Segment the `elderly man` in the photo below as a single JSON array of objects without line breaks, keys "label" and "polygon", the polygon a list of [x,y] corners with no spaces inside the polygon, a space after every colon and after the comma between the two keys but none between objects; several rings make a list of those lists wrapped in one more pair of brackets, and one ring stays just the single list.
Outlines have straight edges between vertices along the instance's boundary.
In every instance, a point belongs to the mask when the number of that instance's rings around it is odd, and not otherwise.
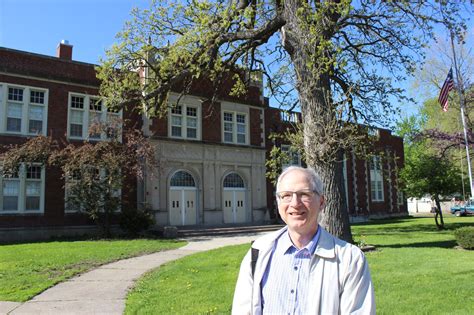
[{"label": "elderly man", "polygon": [[237,315],[244,314],[375,314],[375,306],[373,288],[367,262],[363,254],[358,248],[331,235],[318,225],[318,215],[325,203],[322,180],[313,169],[297,167],[289,167],[278,177],[276,194],[280,216],[286,222],[286,227],[278,231],[266,235],[256,240],[242,262],[233,300],[232,313]]}]

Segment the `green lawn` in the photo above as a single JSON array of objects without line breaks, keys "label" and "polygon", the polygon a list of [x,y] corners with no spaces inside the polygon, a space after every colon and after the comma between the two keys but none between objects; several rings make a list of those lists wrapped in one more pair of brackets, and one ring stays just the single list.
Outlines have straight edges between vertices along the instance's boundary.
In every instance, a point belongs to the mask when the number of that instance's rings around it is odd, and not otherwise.
[{"label": "green lawn", "polygon": [[80,241],[60,241],[0,246],[0,301],[25,301],[57,283],[94,267],[117,260],[139,255],[184,246],[184,242],[139,239],[137,240],[102,240]]},{"label": "green lawn", "polygon": [[[376,245],[377,251],[367,253],[375,288],[377,308],[377,314],[471,314],[474,307],[474,251],[458,250],[452,234],[454,228],[474,224],[474,217],[456,218],[448,215],[445,220],[447,229],[441,232],[436,229],[433,218],[414,218],[377,221],[367,224],[353,225],[353,232],[357,239],[363,239],[366,243]],[[163,266],[141,279],[127,298],[126,314],[228,314],[230,310],[234,287],[241,259],[249,247],[249,244],[219,249],[186,257]]]}]

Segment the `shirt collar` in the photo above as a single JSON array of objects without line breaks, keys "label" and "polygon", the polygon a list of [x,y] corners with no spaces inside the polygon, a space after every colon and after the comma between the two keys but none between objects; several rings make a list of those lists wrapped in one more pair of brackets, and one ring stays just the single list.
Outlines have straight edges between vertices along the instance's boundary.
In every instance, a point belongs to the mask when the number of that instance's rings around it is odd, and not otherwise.
[{"label": "shirt collar", "polygon": [[[297,249],[292,242],[290,237],[289,234],[288,230],[280,236],[277,242],[277,246],[275,252],[282,255],[286,253],[292,248],[296,251],[298,250]],[[318,228],[316,233],[311,240],[304,248],[306,248],[312,256],[314,253],[319,240],[321,232],[321,228],[318,224]]]}]

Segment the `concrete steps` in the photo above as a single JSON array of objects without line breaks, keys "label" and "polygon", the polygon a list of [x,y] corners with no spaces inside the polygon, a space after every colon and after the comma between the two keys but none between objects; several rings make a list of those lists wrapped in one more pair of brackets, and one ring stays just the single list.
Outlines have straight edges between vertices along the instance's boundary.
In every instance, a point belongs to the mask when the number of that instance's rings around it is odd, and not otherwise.
[{"label": "concrete steps", "polygon": [[189,226],[177,227],[177,231],[178,237],[212,236],[237,235],[251,234],[274,231],[280,229],[285,225],[279,224],[264,224],[262,225],[235,225],[231,226],[227,225],[223,226]]}]

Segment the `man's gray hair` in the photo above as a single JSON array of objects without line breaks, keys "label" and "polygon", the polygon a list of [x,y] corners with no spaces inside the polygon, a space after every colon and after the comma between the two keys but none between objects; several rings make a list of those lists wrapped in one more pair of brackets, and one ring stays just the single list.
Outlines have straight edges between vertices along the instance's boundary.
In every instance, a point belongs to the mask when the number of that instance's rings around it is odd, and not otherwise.
[{"label": "man's gray hair", "polygon": [[313,168],[305,168],[298,166],[290,166],[286,168],[285,168],[281,174],[279,175],[276,186],[278,192],[278,188],[283,178],[284,177],[289,173],[293,171],[299,171],[305,173],[312,187],[310,188],[313,190],[319,195],[322,196],[324,193],[324,186],[320,177],[317,173]]}]

